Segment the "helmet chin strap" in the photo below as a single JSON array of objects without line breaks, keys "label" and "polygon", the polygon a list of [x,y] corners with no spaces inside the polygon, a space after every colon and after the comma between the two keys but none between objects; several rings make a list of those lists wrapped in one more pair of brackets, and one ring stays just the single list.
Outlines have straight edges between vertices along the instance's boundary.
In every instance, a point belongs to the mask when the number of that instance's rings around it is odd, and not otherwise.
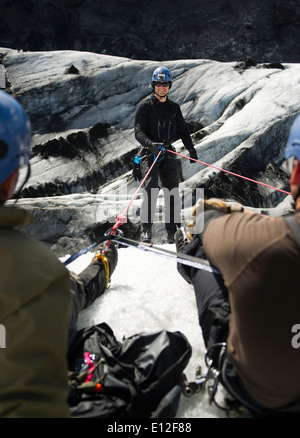
[{"label": "helmet chin strap", "polygon": [[168,92],[164,95],[162,96],[158,95],[156,92],[154,93],[156,97],[160,100],[161,100],[166,97],[168,96],[169,92]]}]

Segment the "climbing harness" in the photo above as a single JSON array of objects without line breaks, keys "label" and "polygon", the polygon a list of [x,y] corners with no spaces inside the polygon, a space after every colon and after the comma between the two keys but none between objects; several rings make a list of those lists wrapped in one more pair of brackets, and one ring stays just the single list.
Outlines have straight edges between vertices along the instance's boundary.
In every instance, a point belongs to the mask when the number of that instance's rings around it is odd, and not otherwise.
[{"label": "climbing harness", "polygon": [[[161,161],[164,157],[164,153],[168,150],[165,147],[161,146],[158,147],[158,148],[161,153],[161,155],[160,159],[156,161],[157,163]],[[156,160],[157,155],[155,154],[154,153],[154,158],[152,159]]]},{"label": "climbing harness", "polygon": [[[134,162],[134,165],[132,173],[133,176],[136,181],[140,181],[142,178],[142,176],[140,166],[140,161],[141,157],[139,153],[134,157],[133,164]],[[162,147],[159,147],[159,151],[161,151],[161,156],[159,160],[155,159],[157,158],[157,155],[155,153],[153,156],[153,161],[156,161],[154,162],[159,163],[164,157],[164,152],[166,149]]]}]

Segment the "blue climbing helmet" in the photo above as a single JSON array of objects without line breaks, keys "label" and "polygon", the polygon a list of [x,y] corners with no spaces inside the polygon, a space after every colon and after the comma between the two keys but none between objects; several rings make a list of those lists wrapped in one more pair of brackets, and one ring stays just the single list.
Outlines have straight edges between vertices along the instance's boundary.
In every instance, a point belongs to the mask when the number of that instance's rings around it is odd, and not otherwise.
[{"label": "blue climbing helmet", "polygon": [[155,69],[152,75],[152,87],[154,87],[154,82],[158,82],[156,81],[162,82],[166,82],[166,81],[170,83],[170,89],[172,85],[172,75],[169,69],[165,67],[162,66]]},{"label": "blue climbing helmet", "polygon": [[296,118],[291,127],[289,135],[285,152],[285,157],[287,160],[291,157],[294,156],[299,162],[300,164],[300,113]]},{"label": "blue climbing helmet", "polygon": [[15,99],[5,92],[0,90],[0,184],[16,169],[24,165],[28,165],[30,157],[31,133],[31,126],[28,118],[22,107]]}]

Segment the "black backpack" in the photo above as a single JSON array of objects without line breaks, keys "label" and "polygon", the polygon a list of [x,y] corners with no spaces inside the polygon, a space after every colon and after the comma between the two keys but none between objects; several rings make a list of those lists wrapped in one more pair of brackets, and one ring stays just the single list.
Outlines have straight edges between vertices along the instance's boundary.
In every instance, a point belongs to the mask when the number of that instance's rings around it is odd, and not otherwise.
[{"label": "black backpack", "polygon": [[70,393],[68,400],[72,417],[83,418],[171,418],[175,416],[183,388],[184,376],[183,371],[188,363],[191,356],[192,349],[185,336],[179,332],[162,331],[152,334],[137,334],[119,342],[116,338],[112,330],[105,322],[79,331],[69,350],[68,356]]}]

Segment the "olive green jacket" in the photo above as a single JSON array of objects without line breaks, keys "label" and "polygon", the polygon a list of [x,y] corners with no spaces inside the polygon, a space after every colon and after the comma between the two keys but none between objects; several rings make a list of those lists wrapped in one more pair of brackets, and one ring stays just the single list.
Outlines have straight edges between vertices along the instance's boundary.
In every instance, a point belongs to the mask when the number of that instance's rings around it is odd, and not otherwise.
[{"label": "olive green jacket", "polygon": [[68,394],[66,353],[67,349],[68,317],[70,302],[70,281],[68,271],[50,251],[45,245],[17,230],[16,227],[25,225],[30,219],[30,215],[25,211],[12,207],[0,206],[0,324],[5,327],[5,348],[0,348],[0,417],[69,417],[69,412],[66,400]]}]

